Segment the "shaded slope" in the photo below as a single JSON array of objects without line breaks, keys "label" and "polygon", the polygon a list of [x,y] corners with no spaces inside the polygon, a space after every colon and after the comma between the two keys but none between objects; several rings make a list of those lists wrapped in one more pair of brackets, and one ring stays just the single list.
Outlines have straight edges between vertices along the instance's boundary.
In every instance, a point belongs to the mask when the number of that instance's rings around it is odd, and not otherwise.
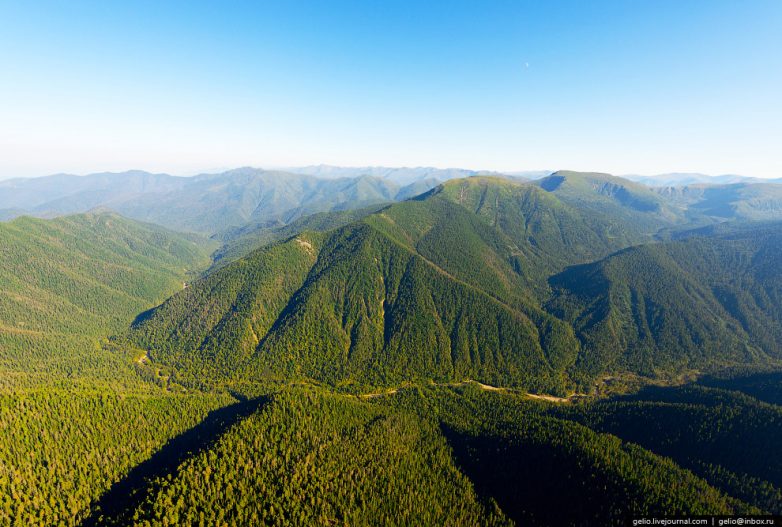
[{"label": "shaded slope", "polygon": [[622,367],[651,374],[658,368],[706,367],[715,365],[779,359],[782,340],[782,260],[782,230],[772,228],[767,230],[751,230],[732,235],[690,238],[682,241],[636,247],[621,252],[597,263],[572,268],[550,279],[557,292],[549,307],[565,319],[572,322],[584,344],[584,351],[580,361],[589,371]]},{"label": "shaded slope", "polygon": [[609,434],[597,433],[584,426],[548,415],[549,406],[509,393],[486,392],[472,385],[461,388],[435,388],[423,390],[407,390],[382,403],[407,409],[411,408],[438,421],[453,450],[456,463],[474,483],[479,495],[496,500],[502,511],[520,525],[623,525],[628,516],[660,514],[717,514],[752,510],[748,506],[724,494],[669,460]]},{"label": "shaded slope", "polygon": [[770,513],[778,514],[782,509],[782,456],[778,455],[777,439],[782,432],[782,409],[735,392],[691,386],[672,388],[648,388],[634,395],[567,408],[557,408],[554,413],[576,419],[593,429],[613,434],[670,458],[722,490]]},{"label": "shaded slope", "polygon": [[267,398],[263,397],[257,399],[240,401],[212,411],[201,421],[191,428],[170,439],[151,456],[134,467],[99,498],[90,508],[90,515],[80,524],[84,527],[99,525],[127,525],[131,523],[133,513],[155,490],[152,486],[155,479],[177,474],[176,470],[182,462],[211,448],[228,429],[257,411],[267,402]]}]

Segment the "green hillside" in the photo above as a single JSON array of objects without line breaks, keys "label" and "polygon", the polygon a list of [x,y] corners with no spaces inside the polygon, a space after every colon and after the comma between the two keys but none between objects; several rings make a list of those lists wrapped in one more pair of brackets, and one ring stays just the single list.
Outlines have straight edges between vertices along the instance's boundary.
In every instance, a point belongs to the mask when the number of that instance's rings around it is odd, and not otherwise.
[{"label": "green hillside", "polygon": [[[605,372],[628,371],[650,376],[667,376],[677,371],[776,360],[782,337],[778,250],[782,236],[775,225],[628,248],[598,261],[559,271],[569,265],[600,258],[635,241],[651,239],[640,230],[625,229],[623,238],[608,234],[621,223],[562,202],[559,195],[533,185],[482,177],[449,182],[414,200],[394,204],[349,225],[323,234],[309,233],[260,249],[196,282],[133,325],[130,337],[158,363],[176,368],[176,378],[195,386],[263,379],[310,378],[338,385],[392,385],[408,380],[450,381],[471,378],[490,384],[560,393],[589,388],[593,380]],[[590,182],[618,184],[612,179],[566,174],[559,186],[579,183],[591,189],[585,200],[619,199],[596,191]],[[624,197],[615,205],[642,217],[632,225],[653,225],[647,214],[660,215],[664,208],[642,205]]]},{"label": "green hillside", "polygon": [[539,309],[527,315],[521,304],[512,306],[451,274],[408,246],[401,245],[367,223],[358,223],[326,235],[303,234],[289,241],[262,249],[192,284],[135,325],[130,336],[139,346],[150,350],[151,359],[178,368],[178,375],[192,383],[213,380],[307,377],[334,383],[392,384],[413,378],[446,380],[473,377],[494,383],[519,385],[538,390],[564,391],[568,385],[565,370],[574,358],[577,345],[572,332]]},{"label": "green hillside", "polygon": [[104,518],[106,524],[123,524],[130,519],[140,525],[192,524],[299,524],[506,525],[620,525],[628,514],[754,512],[752,507],[725,494],[673,462],[609,434],[597,433],[573,421],[547,415],[547,407],[509,394],[490,394],[470,386],[458,389],[444,388],[405,389],[391,396],[361,399],[311,387],[291,387],[274,394],[263,408],[226,432],[210,447],[147,484],[140,504]]},{"label": "green hillside", "polygon": [[633,247],[595,263],[572,268],[550,279],[556,293],[548,308],[553,312],[572,323],[585,347],[579,361],[587,370],[626,369],[652,374],[658,369],[701,368],[708,365],[779,361],[782,341],[782,278],[779,271],[782,267],[782,229],[770,227],[761,229],[743,230],[722,236],[692,237],[679,241]]},{"label": "green hillside", "polygon": [[782,430],[782,408],[733,392],[695,386],[677,388],[649,388],[635,395],[573,407],[556,409],[555,414],[577,420],[595,430],[613,434],[668,457],[706,480],[712,485],[767,512],[778,514],[782,511],[782,457],[778,453],[776,442]]},{"label": "green hillside", "polygon": [[103,353],[97,343],[100,338],[120,331],[130,323],[138,313],[152,307],[183,286],[192,272],[201,270],[209,263],[208,254],[211,246],[203,241],[172,233],[156,226],[141,224],[110,213],[99,213],[44,220],[23,217],[0,225],[0,281],[3,285],[3,293],[0,297],[0,366],[5,381],[12,382],[17,375],[36,376],[54,373],[61,376],[106,367],[97,356]]}]

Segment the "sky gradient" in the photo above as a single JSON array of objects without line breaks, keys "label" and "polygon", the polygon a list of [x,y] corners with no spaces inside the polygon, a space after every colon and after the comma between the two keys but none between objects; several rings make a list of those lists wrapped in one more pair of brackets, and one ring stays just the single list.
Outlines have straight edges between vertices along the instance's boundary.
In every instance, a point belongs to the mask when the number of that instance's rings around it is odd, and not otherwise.
[{"label": "sky gradient", "polygon": [[133,169],[185,174],[241,166],[279,167],[315,164],[458,167],[490,170],[567,169],[643,174],[670,172],[734,173],[763,177],[782,177],[782,1],[660,0],[656,1],[446,2],[156,2],[0,2],[0,178]]}]

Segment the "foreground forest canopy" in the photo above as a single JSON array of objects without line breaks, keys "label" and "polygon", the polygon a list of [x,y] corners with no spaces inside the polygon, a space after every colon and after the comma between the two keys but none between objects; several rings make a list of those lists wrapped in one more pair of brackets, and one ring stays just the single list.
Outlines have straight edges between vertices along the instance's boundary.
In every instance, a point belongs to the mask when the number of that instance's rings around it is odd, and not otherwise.
[{"label": "foreground forest canopy", "polygon": [[[604,174],[558,172],[539,179],[458,173],[389,173],[329,179],[246,169],[184,181],[146,174],[97,175],[66,197],[62,179],[0,185],[0,204],[22,195],[28,208],[46,215],[96,204],[112,208],[46,219],[24,216],[0,223],[0,509],[1,525],[622,525],[629,515],[782,513],[782,459],[777,444],[782,428],[782,186],[754,183],[653,187]],[[104,202],[86,205],[85,196],[103,196]]]}]

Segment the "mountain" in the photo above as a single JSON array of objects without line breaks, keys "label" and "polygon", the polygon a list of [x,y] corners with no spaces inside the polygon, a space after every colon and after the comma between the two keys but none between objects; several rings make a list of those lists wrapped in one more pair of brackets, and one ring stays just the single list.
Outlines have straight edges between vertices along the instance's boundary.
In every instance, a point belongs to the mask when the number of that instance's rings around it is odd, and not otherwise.
[{"label": "mountain", "polygon": [[[442,190],[416,200],[396,204],[329,233],[303,233],[290,240],[257,251],[214,272],[177,294],[134,326],[131,338],[157,361],[179,367],[180,372],[200,372],[187,380],[228,380],[239,371],[246,375],[306,376],[336,383],[394,383],[411,378],[460,379],[467,376],[494,383],[519,385],[538,390],[565,391],[569,385],[567,370],[579,348],[569,327],[541,310],[524,269],[539,273],[540,257],[536,262],[525,255],[535,253],[527,241],[522,252],[509,237],[466,208],[447,197],[449,185]],[[500,186],[518,185],[500,179]]]},{"label": "mountain", "polygon": [[661,228],[681,220],[681,213],[670,206],[663,197],[644,185],[607,174],[560,171],[536,182],[539,187],[555,195],[562,201],[580,210],[599,215],[621,222],[622,228],[647,234],[652,234]]},{"label": "mountain", "polygon": [[413,200],[391,205],[356,222],[326,233],[303,232],[286,241],[257,250],[197,281],[136,323],[130,337],[155,360],[178,369],[184,383],[221,383],[250,378],[312,378],[334,384],[393,384],[412,379],[458,380],[467,377],[484,382],[562,394],[587,385],[604,372],[626,371],[658,376],[684,368],[712,368],[720,365],[777,360],[782,339],[782,314],[774,307],[782,301],[776,252],[782,241],[782,231],[776,224],[725,236],[692,236],[680,241],[624,247],[651,239],[656,227],[678,220],[660,196],[644,187],[602,174],[556,174],[533,185],[484,176],[450,181]]},{"label": "mountain", "polygon": [[[591,189],[587,189],[586,196],[573,199],[574,193],[561,192],[555,183],[580,178],[580,175],[569,174],[554,176],[548,180],[524,184],[498,178],[476,177],[449,182],[430,192],[429,198],[449,200],[462,206],[507,236],[524,258],[516,260],[520,273],[530,279],[532,283],[539,282],[555,269],[574,264],[593,260],[630,245],[650,240],[649,235],[657,224],[656,216],[652,217],[653,226],[646,226],[643,221],[637,220],[638,229],[632,222],[623,223],[617,218],[597,208],[580,207],[580,201],[593,198]],[[626,213],[635,217],[643,216],[631,209]]]},{"label": "mountain", "polygon": [[0,224],[0,281],[3,292],[0,299],[0,368],[5,372],[45,372],[61,374],[75,373],[95,366],[96,344],[99,338],[118,331],[129,324],[138,313],[155,305],[182,287],[192,271],[199,271],[208,265],[208,253],[214,246],[206,241],[173,233],[162,228],[129,220],[112,213],[98,213],[44,220],[24,217]]},{"label": "mountain", "polygon": [[[406,201],[318,213],[289,221],[262,218],[219,231],[211,241],[102,212],[45,220],[22,217],[0,225],[0,284],[0,466],[0,524],[128,525],[227,524],[352,524],[621,525],[629,515],[777,513],[782,510],[782,466],[774,448],[782,417],[779,407],[782,336],[782,224],[775,222],[722,221],[694,212],[643,186],[607,175],[560,172],[536,182],[487,175],[450,180]],[[619,397],[611,395],[652,383],[662,386]],[[370,192],[358,181],[344,195]]]},{"label": "mountain", "polygon": [[[553,269],[560,269],[567,265],[595,260],[627,246],[651,240],[651,233],[657,225],[633,230],[607,214],[580,209],[561,200],[556,193],[543,190],[537,185],[511,178],[490,176],[474,176],[469,178],[453,180],[438,186],[414,201],[426,201],[428,205],[405,204],[392,208],[396,222],[408,222],[405,211],[418,211],[443,201],[457,204],[484,220],[508,238],[497,245],[512,245],[516,255],[503,253],[501,257],[518,267],[514,276],[522,273],[530,287],[543,283]],[[229,260],[272,242],[293,236],[306,229],[321,231],[336,228],[377,211],[383,206],[375,206],[364,209],[316,214],[304,217],[284,226],[252,225],[228,230],[214,237],[224,241],[224,246],[216,255],[219,261],[229,254]]]},{"label": "mountain", "polygon": [[727,185],[691,185],[679,187],[662,187],[655,189],[658,193],[672,204],[685,209],[688,216],[695,219],[701,216],[706,216],[721,220],[744,220],[753,221],[778,220],[782,215],[782,185],[770,183],[736,183]]},{"label": "mountain", "polygon": [[0,181],[0,214],[7,218],[22,213],[48,217],[87,211],[97,207],[111,209],[129,218],[156,223],[175,230],[211,234],[234,227],[240,227],[251,222],[283,225],[312,213],[357,208],[406,198],[431,188],[437,182],[425,178],[403,185],[373,176],[349,178],[323,179],[305,175],[249,168],[242,168],[218,174],[206,174],[190,177],[178,177],[134,171],[116,174],[107,173],[84,176],[58,175],[39,178]]},{"label": "mountain", "polygon": [[626,369],[653,375],[657,369],[677,370],[702,368],[717,363],[723,364],[777,362],[782,358],[782,274],[782,223],[762,227],[741,229],[721,235],[693,236],[677,241],[632,247],[594,263],[573,267],[549,279],[556,295],[549,305],[550,310],[574,326],[584,347],[579,361],[587,370]]},{"label": "mountain", "polygon": [[495,172],[454,168],[441,169],[430,167],[385,167],[379,166],[357,167],[343,167],[327,165],[309,166],[284,169],[290,172],[323,178],[342,178],[373,177],[389,181],[399,185],[409,185],[424,180],[442,182],[452,179],[463,178],[478,175],[499,175]]},{"label": "mountain", "polygon": [[712,176],[699,173],[667,173],[649,176],[633,175],[627,175],[621,176],[627,179],[641,183],[651,187],[685,186],[702,184],[707,185],[722,185],[740,183],[755,183],[770,182],[781,183],[782,179],[772,180],[738,175],[728,174]]}]

